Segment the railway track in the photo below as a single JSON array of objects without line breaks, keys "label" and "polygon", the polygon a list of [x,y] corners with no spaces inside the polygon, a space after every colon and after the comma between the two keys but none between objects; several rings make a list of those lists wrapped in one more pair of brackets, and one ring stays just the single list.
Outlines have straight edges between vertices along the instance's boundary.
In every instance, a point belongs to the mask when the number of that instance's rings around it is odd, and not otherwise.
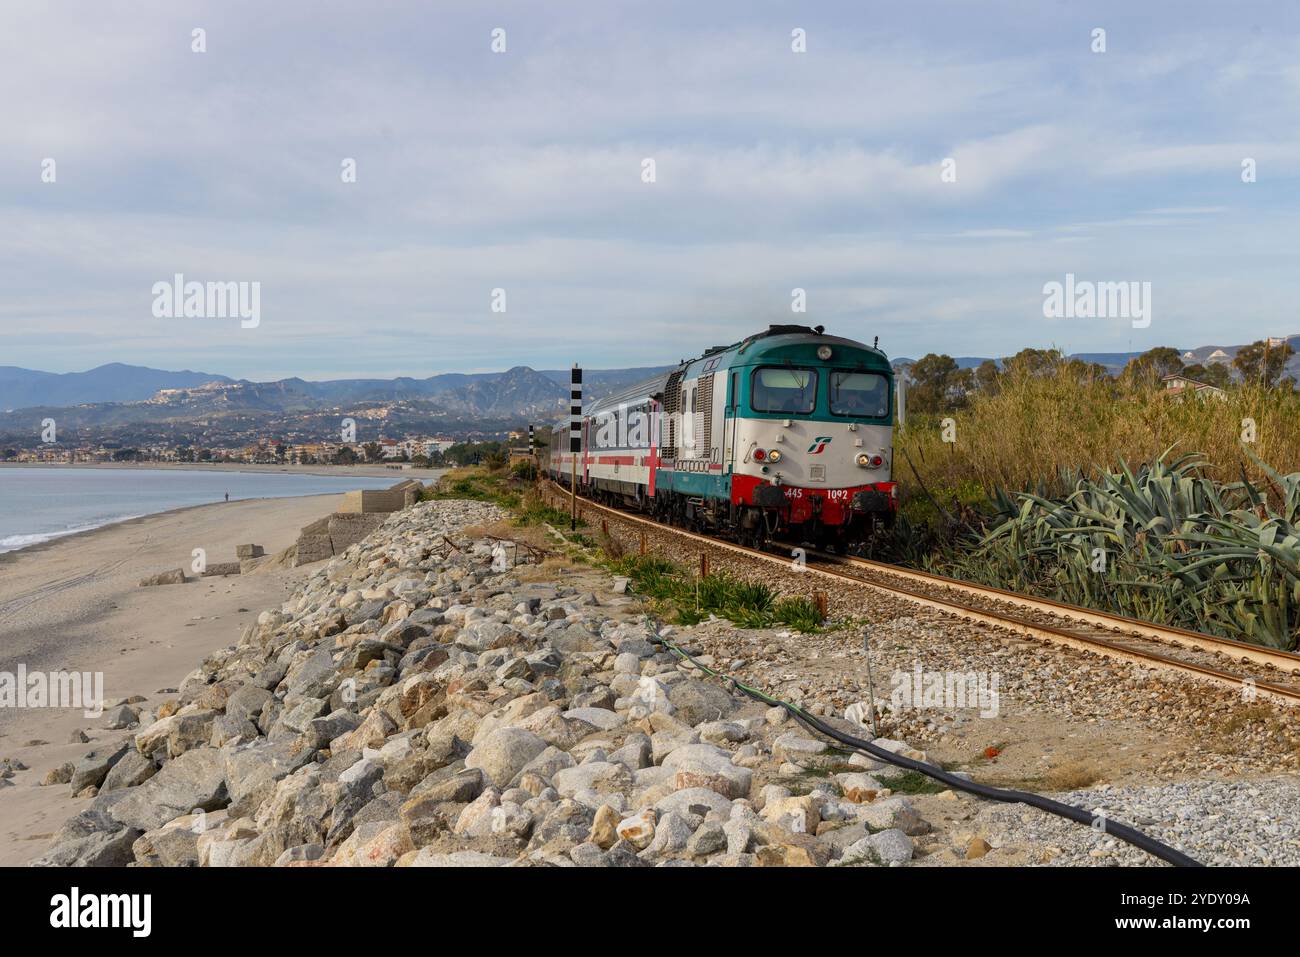
[{"label": "railway track", "polygon": [[[1160,625],[861,558],[834,556],[808,551],[804,573],[839,583],[860,585],[918,605],[1020,634],[1025,637],[1099,654],[1158,671],[1175,671],[1240,691],[1244,700],[1264,698],[1287,704],[1300,704],[1300,655],[1173,627]],[[578,500],[581,508],[725,551],[791,567],[791,559],[658,522],[635,513],[583,499]],[[568,491],[548,481],[550,491],[568,500]]]}]

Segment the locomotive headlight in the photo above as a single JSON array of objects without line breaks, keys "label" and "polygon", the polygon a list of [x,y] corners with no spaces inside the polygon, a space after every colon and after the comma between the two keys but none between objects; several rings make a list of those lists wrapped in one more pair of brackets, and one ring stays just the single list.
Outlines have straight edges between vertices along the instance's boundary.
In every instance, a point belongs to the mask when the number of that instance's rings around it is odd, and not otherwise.
[{"label": "locomotive headlight", "polygon": [[869,468],[871,464],[871,458],[870,454],[865,453],[861,453],[856,456],[856,464],[860,467]]},{"label": "locomotive headlight", "polygon": [[833,353],[831,347],[827,345],[820,345],[817,350],[817,355],[820,360],[827,361],[831,358]]},{"label": "locomotive headlight", "polygon": [[768,461],[773,463],[781,461],[782,453],[776,449],[772,449],[767,454]]}]

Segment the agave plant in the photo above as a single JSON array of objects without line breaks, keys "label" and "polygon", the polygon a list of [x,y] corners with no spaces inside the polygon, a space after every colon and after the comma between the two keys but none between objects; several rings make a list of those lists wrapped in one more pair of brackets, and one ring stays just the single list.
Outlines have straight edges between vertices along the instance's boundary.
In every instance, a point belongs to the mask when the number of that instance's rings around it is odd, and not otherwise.
[{"label": "agave plant", "polygon": [[1300,473],[1282,476],[1246,452],[1269,479],[1263,492],[1243,475],[1240,483],[1221,485],[1206,476],[1203,459],[1194,453],[1170,459],[1172,449],[1134,471],[1125,462],[1093,479],[1082,470],[1062,470],[1061,485],[1072,490],[1058,501],[1038,492],[995,492],[991,499],[992,528],[955,560],[955,572],[972,580],[1054,597],[1060,600],[1280,648],[1295,649],[1300,616]]}]

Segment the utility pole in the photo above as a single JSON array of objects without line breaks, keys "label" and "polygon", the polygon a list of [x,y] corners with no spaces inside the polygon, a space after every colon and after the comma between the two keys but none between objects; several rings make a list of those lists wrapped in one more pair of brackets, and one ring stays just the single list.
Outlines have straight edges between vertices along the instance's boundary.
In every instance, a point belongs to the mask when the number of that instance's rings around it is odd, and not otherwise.
[{"label": "utility pole", "polygon": [[570,438],[570,452],[572,457],[571,470],[571,531],[576,531],[577,510],[576,505],[577,462],[581,449],[582,399],[582,371],[576,362],[572,367],[571,378]]}]

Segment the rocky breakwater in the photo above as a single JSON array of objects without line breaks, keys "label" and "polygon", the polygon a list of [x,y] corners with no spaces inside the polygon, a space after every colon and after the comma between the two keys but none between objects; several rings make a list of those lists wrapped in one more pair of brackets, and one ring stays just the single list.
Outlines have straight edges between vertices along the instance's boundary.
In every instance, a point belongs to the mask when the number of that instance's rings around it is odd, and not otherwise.
[{"label": "rocky breakwater", "polygon": [[[138,730],[115,743],[103,742],[71,769],[70,784],[90,805],[66,823],[40,863],[61,865],[495,866],[536,864],[565,866],[898,864],[913,857],[913,836],[929,829],[907,799],[888,790],[889,769],[865,757],[832,752],[777,710],[732,695],[654,643],[661,627],[594,569],[508,567],[514,552],[465,531],[503,518],[493,505],[443,501],[406,510],[315,573],[280,610],[264,612],[236,644],[211,655],[154,714],[142,713]],[[877,742],[916,756],[905,743]]]}]

